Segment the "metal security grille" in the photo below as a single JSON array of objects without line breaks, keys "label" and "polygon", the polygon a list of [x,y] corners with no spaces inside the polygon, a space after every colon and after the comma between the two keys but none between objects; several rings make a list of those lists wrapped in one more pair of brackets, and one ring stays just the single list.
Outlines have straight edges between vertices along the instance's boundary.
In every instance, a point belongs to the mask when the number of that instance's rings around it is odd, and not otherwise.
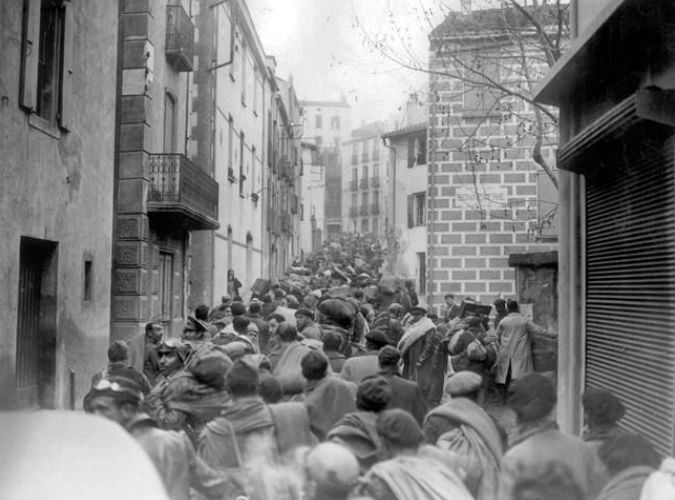
[{"label": "metal security grille", "polygon": [[669,455],[673,452],[675,377],[675,186],[673,168],[673,141],[651,143],[643,137],[604,148],[596,155],[598,168],[586,176],[586,263],[586,387],[607,387],[620,397],[628,409],[621,425],[647,437],[662,454]]}]

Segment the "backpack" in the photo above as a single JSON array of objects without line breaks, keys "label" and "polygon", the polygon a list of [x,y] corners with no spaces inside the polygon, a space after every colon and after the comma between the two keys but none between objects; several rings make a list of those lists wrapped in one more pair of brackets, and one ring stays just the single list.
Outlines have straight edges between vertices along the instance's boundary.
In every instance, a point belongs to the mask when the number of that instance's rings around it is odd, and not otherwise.
[{"label": "backpack", "polygon": [[466,353],[469,360],[476,361],[485,361],[487,357],[487,350],[480,340],[475,339],[466,347]]}]

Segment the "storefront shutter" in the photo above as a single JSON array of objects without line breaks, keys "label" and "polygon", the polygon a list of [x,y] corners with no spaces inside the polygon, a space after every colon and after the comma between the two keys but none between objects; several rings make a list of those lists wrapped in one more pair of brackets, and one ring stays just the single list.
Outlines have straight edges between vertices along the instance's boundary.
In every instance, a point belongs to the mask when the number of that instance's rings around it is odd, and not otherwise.
[{"label": "storefront shutter", "polygon": [[653,140],[651,136],[627,137],[598,151],[593,162],[596,166],[586,177],[586,343],[585,377],[586,387],[605,387],[615,393],[627,406],[627,413],[621,423],[626,429],[643,434],[663,455],[671,455],[673,451],[675,380],[675,187],[673,167],[673,140]]}]

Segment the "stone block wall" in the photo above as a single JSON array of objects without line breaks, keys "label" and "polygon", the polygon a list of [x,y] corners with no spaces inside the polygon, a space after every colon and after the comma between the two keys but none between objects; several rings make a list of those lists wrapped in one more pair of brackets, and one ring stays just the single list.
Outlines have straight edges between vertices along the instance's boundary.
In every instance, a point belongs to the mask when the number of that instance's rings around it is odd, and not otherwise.
[{"label": "stone block wall", "polygon": [[[440,76],[431,80],[431,94],[437,96],[430,108],[428,135],[429,152],[428,171],[428,207],[427,232],[428,254],[428,300],[440,309],[445,293],[453,293],[460,299],[469,296],[481,302],[490,303],[497,297],[510,297],[516,294],[515,274],[508,264],[508,256],[513,253],[553,250],[558,246],[554,243],[539,243],[535,229],[538,221],[538,183],[543,171],[532,158],[534,112],[521,100],[506,98],[483,115],[464,113],[465,84],[457,79]],[[541,152],[548,163],[555,166],[555,130],[549,130]],[[443,66],[437,58],[432,57],[431,66]]]}]

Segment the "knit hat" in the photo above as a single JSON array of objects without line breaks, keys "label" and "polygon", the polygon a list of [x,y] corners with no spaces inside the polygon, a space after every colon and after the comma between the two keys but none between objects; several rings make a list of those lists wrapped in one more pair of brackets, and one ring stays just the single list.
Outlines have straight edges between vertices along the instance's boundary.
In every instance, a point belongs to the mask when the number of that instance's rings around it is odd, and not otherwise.
[{"label": "knit hat", "polygon": [[541,419],[548,415],[554,407],[556,402],[556,395],[554,386],[550,379],[543,375],[538,373],[531,373],[514,382],[509,389],[508,394],[508,406],[512,408],[521,422],[536,421]]},{"label": "knit hat", "polygon": [[377,424],[377,431],[382,439],[401,447],[408,448],[417,447],[423,442],[424,436],[418,423],[415,419],[409,412],[399,409],[391,409],[383,412],[379,417]]},{"label": "knit hat", "polygon": [[464,371],[460,371],[451,376],[446,382],[445,391],[448,394],[453,397],[457,397],[475,392],[481,388],[483,379],[478,373],[466,370]]},{"label": "knit hat", "polygon": [[589,388],[584,393],[582,397],[582,402],[584,409],[589,415],[590,419],[597,424],[613,424],[620,420],[625,414],[625,407],[617,397],[610,391],[604,388]]},{"label": "knit hat", "polygon": [[366,411],[378,412],[386,408],[391,399],[392,391],[390,384],[384,377],[378,376],[373,376],[365,379],[360,383],[357,390],[356,401],[357,408]]}]

